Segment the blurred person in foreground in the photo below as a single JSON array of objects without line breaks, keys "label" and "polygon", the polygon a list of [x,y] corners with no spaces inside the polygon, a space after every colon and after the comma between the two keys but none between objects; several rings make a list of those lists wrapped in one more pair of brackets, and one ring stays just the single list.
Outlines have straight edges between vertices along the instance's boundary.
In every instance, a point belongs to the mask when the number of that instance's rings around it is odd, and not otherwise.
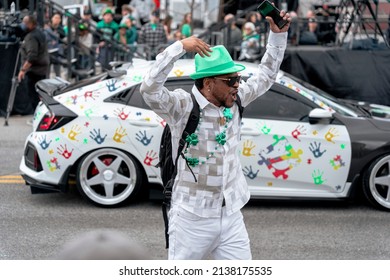
[{"label": "blurred person in foreground", "polygon": [[27,92],[33,109],[34,111],[40,100],[39,96],[35,89],[35,84],[39,81],[47,77],[50,61],[45,33],[40,29],[38,27],[37,19],[32,15],[23,17],[22,28],[27,33],[21,45],[21,67],[18,76],[18,81],[21,82],[26,76],[27,88]]},{"label": "blurred person in foreground", "polygon": [[147,260],[151,258],[148,252],[142,247],[122,233],[110,230],[97,230],[80,235],[68,242],[63,246],[58,254],[53,258],[60,260]]},{"label": "blurred person in foreground", "polygon": [[[271,29],[266,51],[256,73],[245,81],[241,81],[240,71],[244,70],[245,66],[235,63],[224,46],[217,46],[213,48],[200,39],[193,36],[174,43],[157,56],[154,66],[145,76],[140,91],[146,103],[169,124],[172,136],[172,159],[176,161],[179,142],[193,107],[193,97],[197,101],[200,111],[198,126],[194,133],[185,138],[186,145],[177,162],[177,175],[173,184],[171,207],[168,214],[169,220],[169,259],[203,259],[211,256],[216,259],[251,259],[250,242],[241,211],[242,207],[249,201],[250,193],[242,169],[237,151],[239,143],[241,122],[238,101],[244,107],[267,91],[275,81],[286,48],[288,23],[281,31],[271,18],[267,17]],[[189,76],[196,81],[191,93],[179,88],[171,91],[163,86],[176,61],[186,53],[195,52],[195,72]],[[283,11],[279,14],[286,20],[290,21],[290,16]]]}]

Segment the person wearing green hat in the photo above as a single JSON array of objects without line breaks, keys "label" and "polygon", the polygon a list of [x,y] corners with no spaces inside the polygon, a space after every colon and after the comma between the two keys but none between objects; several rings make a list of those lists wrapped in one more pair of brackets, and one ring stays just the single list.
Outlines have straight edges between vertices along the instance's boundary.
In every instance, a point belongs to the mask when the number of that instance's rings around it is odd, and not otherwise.
[{"label": "person wearing green hat", "polygon": [[[146,103],[160,116],[166,121],[170,128],[172,136],[172,159],[177,162],[177,175],[174,180],[169,217],[169,244],[168,259],[204,259],[210,256],[216,259],[252,259],[250,243],[241,211],[242,207],[249,201],[250,193],[242,169],[237,151],[240,140],[241,121],[237,99],[243,108],[267,91],[273,84],[277,76],[287,43],[287,32],[289,23],[280,30],[270,17],[266,17],[271,31],[268,40],[267,49],[258,68],[257,72],[245,81],[242,81],[239,72],[245,69],[244,65],[235,63],[224,46],[211,47],[200,39],[193,36],[174,43],[157,56],[155,64],[145,76],[140,91]],[[195,52],[195,72],[189,76],[196,81],[191,94],[180,88],[170,92],[164,84],[176,61],[187,52]],[[198,125],[194,133],[186,136],[184,149],[180,157],[177,157],[178,146],[183,132],[193,107],[193,97],[198,104],[200,112]],[[283,11],[279,14],[287,21],[291,21],[290,15]]]},{"label": "person wearing green hat", "polygon": [[109,43],[112,39],[114,34],[118,31],[119,26],[113,19],[113,11],[110,9],[106,9],[103,14],[103,19],[98,22],[96,27],[98,31],[102,33],[101,40],[99,44],[99,54],[97,60],[101,63],[103,68],[109,69],[110,67],[109,63],[112,59],[113,54],[111,49]]},{"label": "person wearing green hat", "polygon": [[[135,48],[134,44],[136,40],[137,32],[130,19],[127,19],[127,24],[123,23],[119,25],[119,31],[114,35],[114,39],[122,44],[118,52],[118,59],[124,61],[130,61],[132,57],[132,52],[134,52]],[[130,30],[129,28],[130,25]]]}]

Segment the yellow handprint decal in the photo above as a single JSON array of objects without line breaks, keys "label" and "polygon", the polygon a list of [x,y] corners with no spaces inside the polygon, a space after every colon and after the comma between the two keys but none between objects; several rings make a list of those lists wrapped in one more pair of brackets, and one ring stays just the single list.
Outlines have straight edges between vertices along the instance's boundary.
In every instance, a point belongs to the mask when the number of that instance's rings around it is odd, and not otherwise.
[{"label": "yellow handprint decal", "polygon": [[325,140],[334,144],[335,144],[335,141],[334,143],[333,138],[339,136],[338,131],[337,132],[336,128],[330,128],[326,134],[325,135]]},{"label": "yellow handprint decal", "polygon": [[77,135],[81,134],[81,127],[77,125],[73,125],[71,130],[68,134],[68,138],[73,141],[77,141],[77,142],[80,140],[76,139]]},{"label": "yellow handprint decal", "polygon": [[176,69],[173,73],[178,77],[181,77],[184,73],[185,72],[180,69]]},{"label": "yellow handprint decal", "polygon": [[115,135],[113,136],[113,140],[118,143],[126,143],[121,139],[125,136],[129,134],[126,133],[126,128],[125,130],[122,126],[118,128],[117,128],[115,132]]},{"label": "yellow handprint decal", "polygon": [[256,155],[254,154],[252,154],[252,150],[256,147],[252,141],[248,140],[246,140],[243,145],[243,149],[242,154],[247,157],[254,156]]}]

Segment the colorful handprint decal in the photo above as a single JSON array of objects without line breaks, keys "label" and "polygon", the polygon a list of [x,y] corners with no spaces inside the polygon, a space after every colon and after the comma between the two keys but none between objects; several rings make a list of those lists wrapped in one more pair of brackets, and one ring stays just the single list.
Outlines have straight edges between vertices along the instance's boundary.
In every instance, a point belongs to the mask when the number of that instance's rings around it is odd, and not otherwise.
[{"label": "colorful handprint decal", "polygon": [[73,125],[70,132],[68,134],[68,138],[73,141],[78,141],[76,142],[80,141],[76,138],[80,133],[81,135],[81,127],[76,124],[77,125]]},{"label": "colorful handprint decal", "polygon": [[144,146],[148,146],[151,142],[153,138],[153,135],[150,137],[147,136],[146,131],[147,130],[142,131],[144,132],[140,131],[137,133],[136,134],[136,140],[142,143]]},{"label": "colorful handprint decal", "polygon": [[101,130],[99,129],[92,129],[94,130],[90,131],[90,138],[96,142],[96,143],[100,145],[101,144],[104,142],[107,136],[107,135],[106,133],[104,137],[102,137],[101,132]]},{"label": "colorful handprint decal", "polygon": [[243,149],[242,154],[247,157],[254,156],[256,155],[252,153],[252,151],[256,146],[252,141],[248,140],[246,140],[243,145]]},{"label": "colorful handprint decal", "polygon": [[245,166],[243,170],[242,170],[244,174],[244,176],[245,176],[252,180],[256,178],[260,170],[256,170],[258,171],[254,172],[252,166]]},{"label": "colorful handprint decal", "polygon": [[158,159],[157,152],[156,152],[152,150],[147,152],[144,160],[144,164],[148,166],[152,166],[152,162],[157,159]]},{"label": "colorful handprint decal", "polygon": [[122,120],[126,120],[129,116],[130,112],[125,113],[127,112],[125,112],[125,108],[119,109],[121,108],[117,108],[116,110],[115,108],[114,115],[115,115]]},{"label": "colorful handprint decal", "polygon": [[61,146],[57,148],[57,153],[62,156],[66,159],[69,159],[72,155],[72,153],[74,149],[73,148],[70,152],[68,149],[66,144],[64,145],[59,145]]},{"label": "colorful handprint decal", "polygon": [[298,138],[302,135],[306,135],[306,130],[304,126],[302,125],[298,125],[292,132],[291,134],[293,138],[294,138],[299,141],[302,141]]},{"label": "colorful handprint decal", "polygon": [[45,150],[49,147],[51,142],[53,141],[51,140],[48,142],[47,143],[46,134],[45,136],[41,136],[38,141],[38,143],[41,147],[44,151]]},{"label": "colorful handprint decal", "polygon": [[316,185],[322,185],[326,180],[323,179],[323,176],[324,172],[322,172],[318,169],[312,172],[312,177],[314,181],[315,186]]},{"label": "colorful handprint decal", "polygon": [[338,132],[336,128],[330,128],[326,134],[325,135],[325,140],[334,144],[336,143],[332,140],[336,137],[339,136]]},{"label": "colorful handprint decal", "polygon": [[109,92],[117,91],[116,90],[120,88],[120,86],[116,87],[116,84],[117,80],[115,79],[113,79],[106,82],[107,89],[109,90]]},{"label": "colorful handprint decal", "polygon": [[314,141],[313,143],[310,143],[309,150],[312,152],[314,157],[316,158],[320,158],[326,151],[327,150],[322,150],[321,152],[321,143],[319,142]]},{"label": "colorful handprint decal", "polygon": [[113,137],[113,140],[118,143],[126,143],[121,139],[125,136],[127,136],[126,129],[125,130],[122,126],[118,128],[117,128]]}]

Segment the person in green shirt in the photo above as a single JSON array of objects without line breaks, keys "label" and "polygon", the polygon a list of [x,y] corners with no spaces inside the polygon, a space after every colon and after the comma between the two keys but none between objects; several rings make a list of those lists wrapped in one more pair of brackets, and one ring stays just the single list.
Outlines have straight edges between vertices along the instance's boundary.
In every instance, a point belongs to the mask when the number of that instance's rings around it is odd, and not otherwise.
[{"label": "person in green shirt", "polygon": [[[119,29],[119,30],[114,36],[114,38],[115,40],[120,42],[125,45],[132,45],[136,42],[137,36],[137,31],[135,27],[133,26],[132,25],[131,20],[127,20],[130,22],[125,21],[127,22],[123,24],[120,24]],[[129,26],[130,24],[130,28]]]},{"label": "person in green shirt", "polygon": [[190,37],[192,34],[192,30],[191,26],[192,18],[191,13],[186,13],[184,16],[184,18],[181,27],[181,32],[183,37],[186,38]]},{"label": "person in green shirt", "polygon": [[113,19],[113,13],[111,9],[106,9],[103,15],[103,20],[99,21],[96,26],[97,30],[102,33],[101,40],[99,44],[99,53],[98,60],[101,64],[104,69],[110,69],[109,63],[113,58],[113,54],[112,50],[109,45],[109,43],[112,39],[114,34],[118,31],[119,27],[117,23]]},{"label": "person in green shirt", "polygon": [[97,26],[95,27],[103,33],[103,39],[106,40],[111,40],[113,35],[118,31],[119,27],[117,23],[113,20],[113,11],[110,9],[106,9],[103,15],[103,19],[97,23]]}]

